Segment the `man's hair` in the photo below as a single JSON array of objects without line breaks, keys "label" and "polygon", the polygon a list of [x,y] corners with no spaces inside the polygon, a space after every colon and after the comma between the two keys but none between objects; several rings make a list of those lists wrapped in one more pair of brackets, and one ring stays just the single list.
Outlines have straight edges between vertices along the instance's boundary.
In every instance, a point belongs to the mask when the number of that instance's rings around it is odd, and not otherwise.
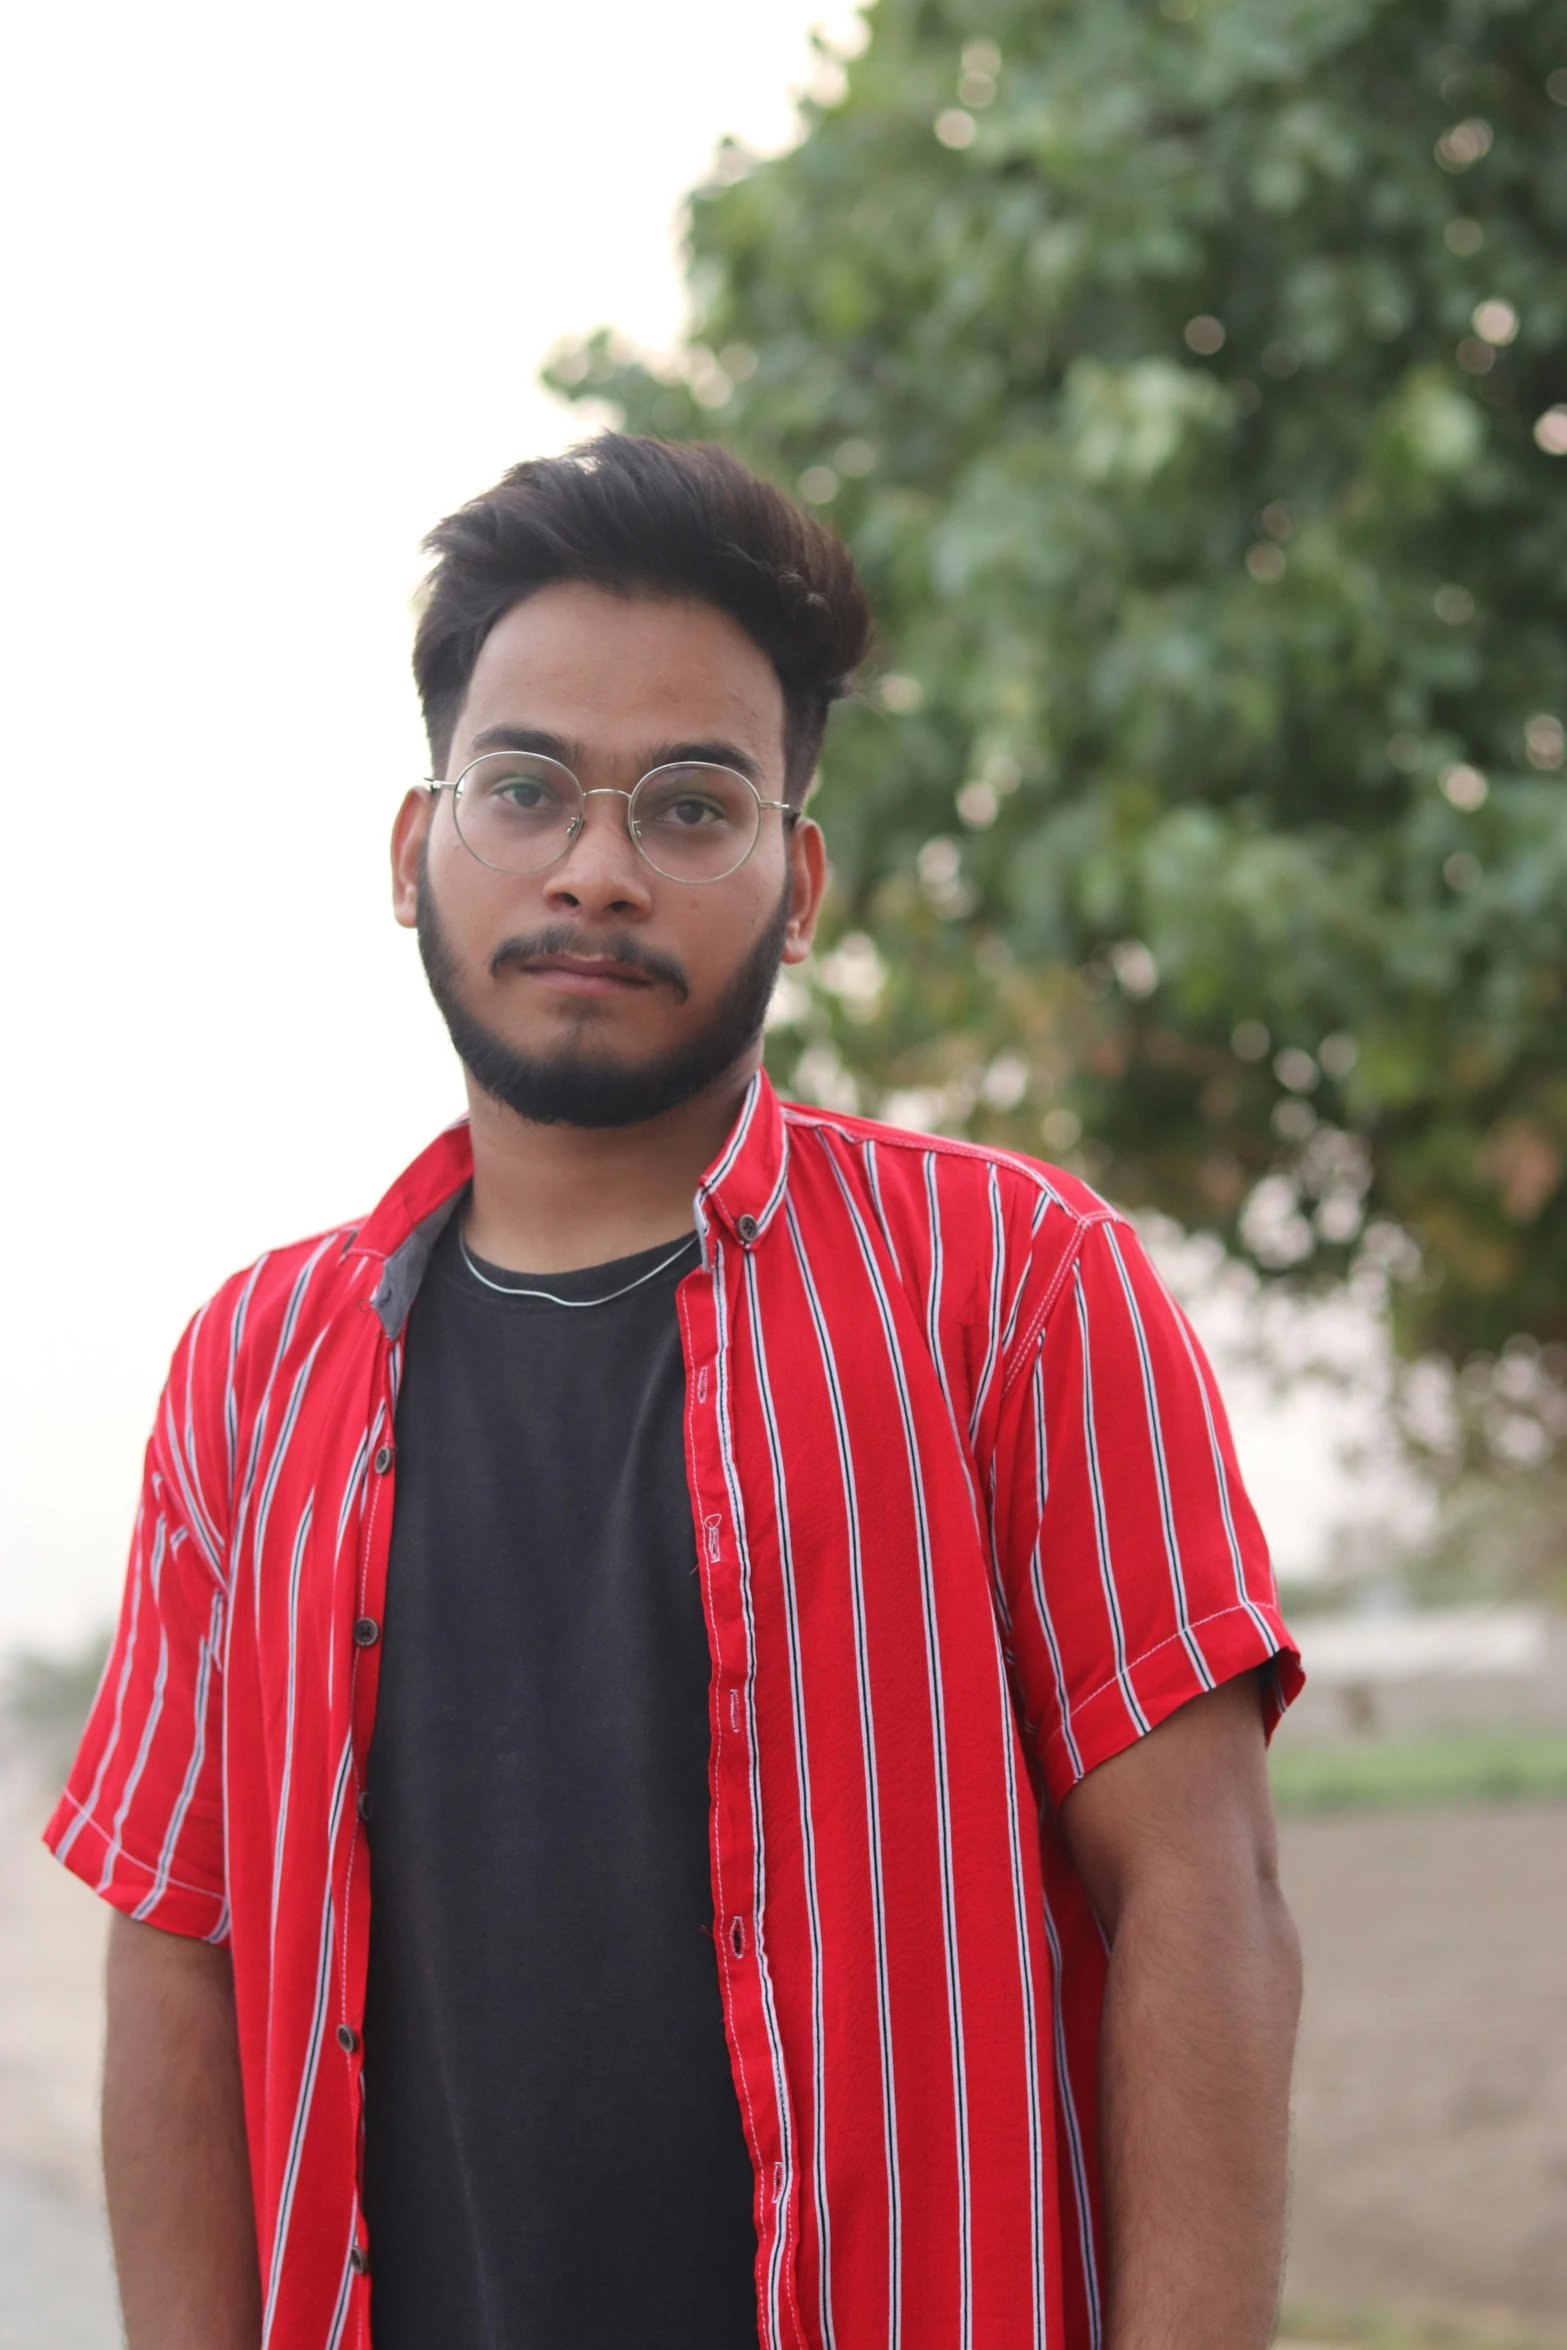
[{"label": "man's hair", "polygon": [[412,660],[436,775],[442,775],[479,652],[491,628],[508,609],[550,583],[578,581],[625,594],[707,603],[731,617],[770,659],[780,679],[784,703],[785,797],[800,803],[814,773],[831,704],[847,692],[871,642],[869,602],[840,537],[713,443],[684,444],[606,433],[560,456],[523,462],[434,528],[423,543],[432,561]]}]

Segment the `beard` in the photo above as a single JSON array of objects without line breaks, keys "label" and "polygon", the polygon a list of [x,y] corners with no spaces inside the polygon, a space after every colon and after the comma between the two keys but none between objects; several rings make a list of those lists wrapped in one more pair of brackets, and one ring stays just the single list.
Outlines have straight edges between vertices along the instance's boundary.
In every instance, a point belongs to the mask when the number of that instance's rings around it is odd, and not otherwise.
[{"label": "beard", "polygon": [[[531,1053],[513,1046],[483,1023],[463,1000],[457,963],[440,921],[425,864],[417,887],[417,939],[426,977],[461,1062],[482,1090],[528,1122],[606,1128],[635,1124],[675,1109],[717,1082],[760,1036],[777,977],[790,913],[790,888],[786,886],[776,911],[696,1033],[648,1060],[633,1063],[591,1042],[589,1017],[584,1017],[573,1040],[549,1053]],[[593,949],[672,987],[681,1002],[690,994],[686,974],[677,960],[649,948],[632,934],[595,936]],[[492,977],[508,964],[581,948],[579,926],[555,924],[505,940],[489,960]]]}]

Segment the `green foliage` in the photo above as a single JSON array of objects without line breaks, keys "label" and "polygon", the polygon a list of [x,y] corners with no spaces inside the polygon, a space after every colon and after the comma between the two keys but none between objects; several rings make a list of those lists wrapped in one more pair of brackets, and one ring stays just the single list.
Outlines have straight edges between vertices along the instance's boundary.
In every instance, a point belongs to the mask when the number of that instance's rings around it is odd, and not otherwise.
[{"label": "green foliage", "polygon": [[1567,1798],[1567,1735],[1536,1730],[1337,1746],[1275,1748],[1269,1760],[1275,1804],[1285,1814],[1399,1806]]},{"label": "green foliage", "polygon": [[837,937],[769,1048],[786,1084],[1077,1161],[1124,1202],[1153,1202],[1279,1276],[1334,1278],[1367,1246],[1400,1270],[1396,1317],[1405,1347],[1494,1348],[1516,1331],[1567,1337],[1567,1059],[1562,1034],[1567,913],[1567,459],[1546,416],[1567,394],[1567,9],[1562,0],[1033,0],[879,0],[870,41],[788,155],[756,163],[729,147],[691,206],[692,343],[672,367],[640,366],[609,333],[557,355],[550,381],[658,434],[715,436],[839,521],[877,599],[886,650],[881,680],[834,722],[820,807],[835,861]]},{"label": "green foliage", "polygon": [[64,1657],[27,1652],[13,1654],[0,1672],[0,1731],[47,1785],[58,1784],[68,1771],[98,1687],[110,1646],[108,1632],[92,1635],[76,1651]]}]

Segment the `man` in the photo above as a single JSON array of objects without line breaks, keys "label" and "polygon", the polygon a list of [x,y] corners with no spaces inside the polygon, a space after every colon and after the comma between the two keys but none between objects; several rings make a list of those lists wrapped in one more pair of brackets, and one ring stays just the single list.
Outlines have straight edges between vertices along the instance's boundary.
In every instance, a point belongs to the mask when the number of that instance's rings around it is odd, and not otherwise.
[{"label": "man", "polygon": [[760,1029],[779,967],[809,954],[827,872],[822,834],[804,811],[829,710],[867,651],[868,608],[841,544],[721,452],[606,436],[567,457],[523,466],[438,528],[415,659],[437,781],[405,798],[393,834],[393,889],[465,1068],[469,1106],[361,1223],[277,1252],[226,1285],[181,1340],[154,1433],[118,1639],[50,1843],[113,1907],[104,2128],[109,2205],[131,2350],[430,2350],[871,2350],[1263,2350],[1277,2297],[1297,1955],[1276,1882],[1263,1738],[1299,1677],[1208,1369],[1126,1224],[1075,1179],[1007,1154],[778,1103],[760,1069]]}]

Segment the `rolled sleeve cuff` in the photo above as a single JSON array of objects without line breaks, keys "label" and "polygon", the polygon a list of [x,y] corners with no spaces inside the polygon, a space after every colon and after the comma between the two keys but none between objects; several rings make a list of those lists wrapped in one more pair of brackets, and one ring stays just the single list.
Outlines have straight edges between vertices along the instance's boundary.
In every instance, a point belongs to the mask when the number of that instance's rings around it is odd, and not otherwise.
[{"label": "rolled sleeve cuff", "polygon": [[223,1889],[193,1885],[132,1853],[68,1792],[63,1795],[43,1832],[43,1842],[60,1863],[111,1906],[125,1915],[192,1938],[221,1942],[227,1938],[228,1906]]},{"label": "rolled sleeve cuff", "polygon": [[1268,1739],[1305,1681],[1298,1650],[1274,1605],[1254,1602],[1229,1607],[1163,1639],[1127,1663],[1122,1672],[1084,1698],[1047,1741],[1043,1757],[1049,1796],[1056,1808],[1083,1776],[1154,1729],[1181,1705],[1248,1670],[1266,1668],[1262,1681],[1264,1732]]}]

